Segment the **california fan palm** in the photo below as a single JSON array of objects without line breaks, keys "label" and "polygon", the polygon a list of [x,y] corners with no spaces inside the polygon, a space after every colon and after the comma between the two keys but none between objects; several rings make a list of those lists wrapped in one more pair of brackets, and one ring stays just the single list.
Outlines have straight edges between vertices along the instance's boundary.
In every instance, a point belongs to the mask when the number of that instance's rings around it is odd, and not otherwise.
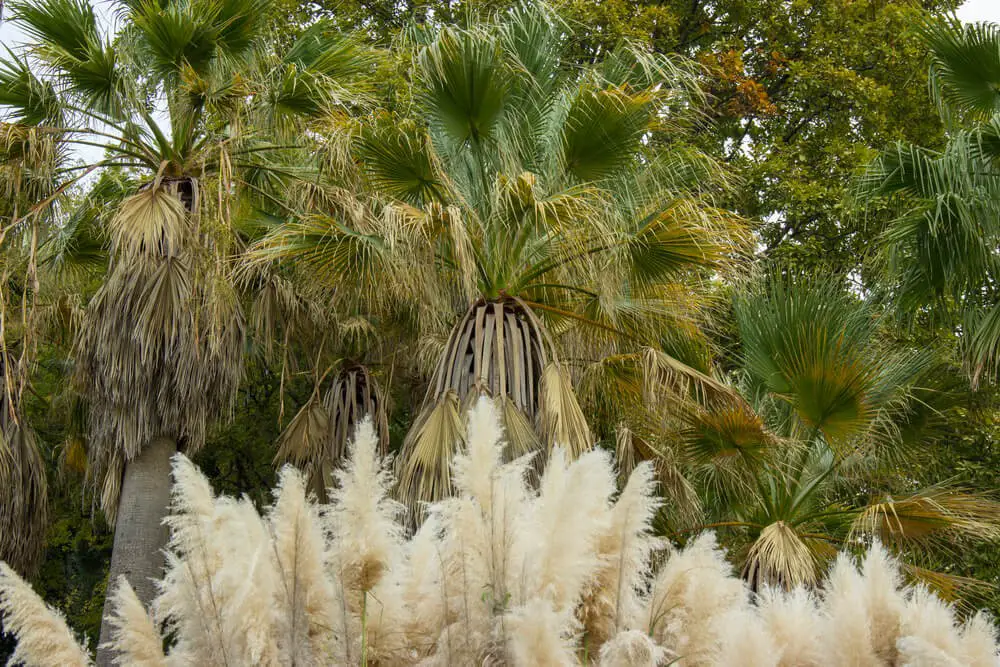
[{"label": "california fan palm", "polygon": [[[54,133],[27,123],[5,123],[0,123],[0,274],[0,399],[0,488],[5,489],[0,496],[0,557],[22,572],[32,573],[40,562],[48,523],[47,484],[45,463],[23,409],[25,392],[31,390],[31,371],[45,326],[42,314],[51,298],[51,289],[44,293],[39,277],[44,231],[54,215],[49,211],[32,217],[24,214],[55,193],[57,172],[64,156]],[[40,107],[26,111],[27,120],[39,122],[50,117],[51,109]],[[26,120],[15,115],[11,120]]]},{"label": "california fan palm", "polygon": [[433,357],[427,393],[399,457],[401,495],[411,506],[451,494],[450,461],[464,431],[461,415],[478,394],[490,394],[500,402],[508,435],[507,458],[562,445],[575,457],[593,445],[593,437],[574,394],[566,352],[585,349],[588,355],[658,343],[662,329],[695,319],[702,277],[728,265],[741,237],[740,222],[675,186],[690,171],[714,171],[693,151],[677,150],[655,160],[645,149],[679,127],[675,118],[698,101],[693,70],[687,63],[625,47],[583,71],[564,65],[560,56],[567,30],[544,5],[526,4],[499,16],[497,20],[465,29],[443,28],[425,45],[416,45],[411,75],[415,92],[407,112],[397,117],[374,116],[357,128],[351,149],[358,171],[337,177],[368,194],[340,202],[330,215],[313,215],[288,223],[264,239],[254,251],[258,260],[293,259],[304,274],[338,287],[352,282],[371,309],[415,303],[422,352]]},{"label": "california fan palm", "polygon": [[[241,375],[244,329],[240,304],[230,277],[230,258],[239,240],[231,222],[250,211],[280,206],[284,187],[312,169],[301,140],[304,125],[350,99],[350,86],[372,61],[349,40],[334,36],[324,23],[310,27],[283,53],[270,40],[274,5],[259,0],[142,2],[123,2],[117,5],[121,29],[114,35],[103,33],[88,0],[29,0],[11,4],[13,18],[30,37],[27,60],[6,59],[0,68],[0,87],[12,91],[1,101],[13,109],[13,118],[61,133],[62,144],[102,147],[103,157],[64,173],[61,190],[96,170],[124,168],[139,176],[139,186],[119,205],[106,230],[114,257],[107,277],[90,304],[77,344],[77,382],[89,400],[91,474],[99,482],[103,509],[118,524],[111,577],[126,572],[145,601],[153,595],[149,579],[159,572],[164,531],[160,523],[168,498],[169,456],[178,446],[193,452],[203,443],[207,424],[227,408]],[[46,199],[31,214],[51,204]]]},{"label": "california fan palm", "polygon": [[736,299],[735,316],[740,342],[734,397],[715,397],[683,418],[673,438],[688,475],[701,492],[707,524],[731,534],[743,575],[753,587],[813,585],[838,551],[853,543],[877,539],[902,556],[906,573],[953,595],[969,581],[933,570],[936,554],[946,559],[956,544],[1000,540],[996,501],[946,485],[927,487],[898,471],[919,462],[935,439],[935,426],[949,407],[947,387],[939,384],[933,356],[925,352],[890,347],[885,331],[886,317],[836,285],[776,278],[771,286],[746,292]]}]

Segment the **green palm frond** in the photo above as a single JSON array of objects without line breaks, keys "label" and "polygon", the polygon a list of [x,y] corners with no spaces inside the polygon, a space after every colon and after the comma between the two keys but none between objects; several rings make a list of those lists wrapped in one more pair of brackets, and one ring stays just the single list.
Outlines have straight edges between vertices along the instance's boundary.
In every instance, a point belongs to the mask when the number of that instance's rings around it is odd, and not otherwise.
[{"label": "green palm frond", "polygon": [[736,298],[734,309],[743,344],[743,363],[751,378],[769,391],[787,401],[806,427],[822,432],[830,442],[842,442],[871,423],[879,406],[875,401],[881,366],[886,363],[875,346],[875,326],[877,321],[865,305],[850,298],[834,286],[794,286],[778,282],[766,291]]},{"label": "green palm frond", "polygon": [[998,260],[993,248],[1000,235],[997,219],[1000,212],[1000,174],[991,165],[992,157],[987,153],[979,132],[955,133],[944,152],[938,153],[903,144],[883,153],[869,168],[860,185],[862,196],[872,198],[890,195],[898,199],[903,213],[887,227],[881,242],[888,276],[898,281],[900,294],[906,307],[911,307],[946,294],[958,294],[982,284],[986,276],[994,274],[998,268]]},{"label": "green palm frond", "polygon": [[11,121],[34,125],[45,123],[58,124],[62,109],[58,93],[50,82],[39,79],[32,71],[26,60],[7,50],[7,57],[0,57],[0,106],[5,107],[4,116]]},{"label": "green palm frond", "polygon": [[980,378],[994,376],[1000,366],[1000,303],[983,310],[973,309],[968,311],[964,319],[962,344],[963,352],[963,360],[974,387],[979,386]]},{"label": "green palm frond", "polygon": [[99,37],[96,18],[92,5],[86,0],[16,0],[10,6],[14,19],[20,22],[26,33],[37,42],[39,50],[39,55],[47,59],[56,59],[55,65],[62,56],[80,60],[86,60],[90,53],[91,48],[99,42]]},{"label": "green palm frond", "polygon": [[420,87],[417,98],[432,124],[449,141],[449,147],[456,149],[470,141],[479,146],[492,140],[495,129],[504,112],[511,88],[502,54],[494,36],[484,32],[471,32],[446,27],[431,45],[423,49],[419,55]]},{"label": "green palm frond", "polygon": [[356,281],[363,290],[374,290],[391,266],[386,263],[384,238],[378,235],[361,233],[324,216],[312,216],[283,225],[257,243],[250,254],[254,261],[263,262],[290,260],[294,261],[317,280],[334,287],[344,281]]},{"label": "green palm frond", "polygon": [[442,182],[435,163],[434,153],[428,137],[411,123],[391,123],[387,122],[365,128],[359,141],[359,153],[365,173],[375,191],[415,206],[425,205],[434,202],[444,203],[446,187]]},{"label": "green palm frond", "polygon": [[87,0],[31,0],[13,5],[14,17],[36,41],[33,52],[55,70],[68,89],[88,106],[115,117],[121,110],[120,99],[124,89],[124,76],[116,49],[99,34],[93,8]]},{"label": "green palm frond", "polygon": [[932,59],[931,71],[932,89],[943,103],[954,110],[977,119],[985,120],[1000,110],[1000,27],[992,23],[963,24],[955,20],[943,19],[926,23],[922,28],[922,35],[931,49]]},{"label": "green palm frond", "polygon": [[613,88],[595,90],[584,85],[572,95],[561,130],[561,164],[580,181],[597,181],[617,173],[622,166],[634,158],[639,149],[643,133],[648,130],[654,114],[653,96],[646,94],[636,94]]},{"label": "green palm frond", "polygon": [[218,29],[214,22],[217,3],[206,3],[204,13],[191,3],[167,3],[163,5],[155,0],[143,0],[130,6],[129,19],[142,38],[141,45],[149,56],[149,65],[160,77],[167,78],[176,77],[185,65],[197,72],[202,72],[215,57],[219,38]]}]

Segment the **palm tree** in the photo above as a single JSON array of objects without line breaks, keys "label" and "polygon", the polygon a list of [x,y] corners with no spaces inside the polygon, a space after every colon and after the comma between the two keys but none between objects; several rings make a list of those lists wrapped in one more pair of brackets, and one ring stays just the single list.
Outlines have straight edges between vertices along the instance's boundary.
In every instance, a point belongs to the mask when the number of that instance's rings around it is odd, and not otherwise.
[{"label": "palm tree", "polygon": [[[311,280],[323,280],[374,313],[407,307],[417,324],[423,358],[434,357],[427,393],[403,445],[399,460],[401,497],[411,506],[451,494],[450,461],[463,432],[463,407],[485,392],[499,400],[508,435],[508,458],[560,445],[574,456],[593,445],[593,437],[573,391],[569,362],[659,345],[667,330],[683,330],[700,317],[707,277],[729,266],[743,233],[739,219],[711,207],[704,196],[719,179],[711,162],[679,141],[671,151],[651,150],[682,134],[682,119],[699,103],[694,70],[688,63],[625,46],[583,71],[565,66],[560,55],[568,30],[544,4],[524,4],[485,24],[417,33],[411,76],[414,94],[403,113],[374,115],[359,126],[349,150],[357,171],[337,174],[340,189],[365,191],[365,197],[340,197],[327,212],[294,220],[273,231],[253,249],[257,263],[290,258]],[[699,192],[679,185],[695,173],[711,184]]]},{"label": "palm tree", "polygon": [[[96,146],[104,151],[101,159],[63,169],[57,193],[96,171],[124,169],[136,178],[136,186],[106,221],[112,259],[106,278],[90,302],[76,345],[76,379],[90,406],[89,450],[92,475],[100,486],[102,507],[117,529],[110,577],[126,574],[146,602],[152,598],[151,579],[159,573],[165,529],[161,524],[169,494],[169,457],[179,447],[194,452],[204,442],[206,425],[228,407],[241,376],[244,333],[242,309],[231,279],[231,257],[240,241],[232,221],[257,209],[280,210],[284,186],[313,172],[302,138],[308,122],[328,114],[351,98],[350,84],[366,72],[372,60],[353,41],[335,36],[324,23],[311,26],[283,53],[271,39],[271,4],[262,0],[123,2],[117,7],[123,28],[114,36],[103,34],[88,0],[27,0],[12,4],[13,17],[31,38],[28,60],[11,55],[0,66],[0,85],[12,119],[58,134],[64,145]],[[33,214],[52,203],[47,199],[25,214]]]},{"label": "palm tree", "polygon": [[910,561],[907,571],[939,585],[949,579],[920,567],[931,562],[929,557],[965,540],[1000,540],[999,504],[989,498],[945,486],[922,488],[900,471],[924,455],[940,411],[947,408],[948,393],[933,385],[937,364],[932,354],[890,347],[880,331],[885,323],[870,306],[835,285],[775,278],[774,284],[737,297],[734,310],[739,333],[738,388],[745,400],[718,400],[691,411],[677,433],[691,481],[701,490],[707,524],[731,531],[743,574],[753,586],[815,584],[837,551],[875,537]]},{"label": "palm tree", "polygon": [[974,386],[997,370],[1000,357],[1000,294],[996,290],[1000,271],[1000,168],[1000,95],[995,82],[1000,79],[1000,26],[986,23],[970,25],[953,20],[941,20],[923,25],[922,32],[931,52],[930,73],[933,93],[947,129],[947,143],[940,151],[900,143],[875,160],[859,183],[859,195],[873,208],[887,199],[895,216],[887,226],[880,243],[880,258],[890,293],[903,313],[925,318],[949,332],[959,331],[961,357]]}]

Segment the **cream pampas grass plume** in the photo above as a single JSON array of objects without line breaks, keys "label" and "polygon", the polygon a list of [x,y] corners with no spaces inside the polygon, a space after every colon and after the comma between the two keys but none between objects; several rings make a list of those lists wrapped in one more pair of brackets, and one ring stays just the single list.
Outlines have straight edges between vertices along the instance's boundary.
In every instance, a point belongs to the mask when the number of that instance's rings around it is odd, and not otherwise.
[{"label": "cream pampas grass plume", "polygon": [[84,667],[92,664],[86,652],[82,649],[60,613],[48,607],[34,591],[6,564],[0,561],[0,612],[5,630],[16,637],[18,645],[8,664],[15,665],[59,665],[67,667]]},{"label": "cream pampas grass plume", "polygon": [[[557,445],[536,490],[528,481],[530,455],[505,462],[501,415],[485,397],[476,403],[451,459],[455,496],[429,505],[419,531],[407,538],[403,508],[390,497],[393,479],[370,421],[360,424],[325,505],[319,504],[301,474],[289,466],[282,470],[272,505],[262,513],[248,500],[215,496],[205,477],[183,456],[175,457],[168,563],[156,600],[145,610],[124,580],[114,587],[112,644],[118,664],[142,667],[193,665],[209,667],[362,665],[366,667],[496,666],[711,667],[997,667],[997,645],[993,622],[981,614],[962,624],[952,608],[924,589],[904,587],[898,564],[876,543],[859,563],[842,553],[817,593],[805,588],[763,588],[755,595],[734,572],[712,534],[699,535],[674,552],[652,534],[651,521],[658,508],[653,472],[646,463],[636,467],[620,492],[615,489],[616,472],[608,454],[592,449],[571,460]],[[0,608],[5,628],[19,640],[15,662],[34,667],[88,666],[89,658],[58,613],[48,608],[10,568],[0,564]]]}]

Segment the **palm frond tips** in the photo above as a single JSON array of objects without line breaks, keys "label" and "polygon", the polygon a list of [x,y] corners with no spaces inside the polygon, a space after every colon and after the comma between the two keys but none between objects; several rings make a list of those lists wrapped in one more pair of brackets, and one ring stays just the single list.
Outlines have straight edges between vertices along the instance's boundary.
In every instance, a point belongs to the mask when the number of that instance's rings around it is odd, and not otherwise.
[{"label": "palm frond tips", "polygon": [[413,518],[419,518],[419,507],[421,503],[433,502],[449,496],[453,493],[451,474],[452,459],[464,447],[466,435],[457,394],[449,389],[421,412],[405,438],[397,465],[398,489],[397,495],[407,506]]},{"label": "palm frond tips", "polygon": [[746,558],[743,575],[755,591],[765,586],[778,586],[787,590],[802,585],[812,585],[817,582],[819,570],[816,556],[813,550],[792,526],[782,521],[777,521],[765,527],[751,547]]},{"label": "palm frond tips", "polygon": [[576,458],[594,446],[593,437],[584,415],[576,398],[568,371],[557,362],[552,362],[543,371],[540,383],[540,396],[538,412],[538,422],[543,441],[549,448],[560,447],[566,450],[570,458]]},{"label": "palm frond tips", "polygon": [[315,493],[322,503],[327,501],[327,490],[333,480],[332,475],[345,459],[350,438],[365,417],[373,420],[380,456],[386,455],[388,450],[388,420],[386,407],[381,389],[366,367],[359,365],[350,365],[339,372],[332,381],[328,390],[321,395],[319,385],[281,434],[274,463],[290,463],[305,472],[308,489]]},{"label": "palm frond tips", "polygon": [[851,527],[852,533],[872,536],[886,543],[898,546],[921,545],[925,547],[947,545],[963,539],[1000,540],[1000,503],[981,494],[967,493],[951,488],[935,487],[898,499],[888,497],[871,503],[860,512]]},{"label": "palm frond tips", "polygon": [[112,220],[110,231],[114,248],[129,258],[172,256],[177,254],[188,236],[186,211],[183,202],[165,187],[155,184],[121,202],[117,215]]}]

